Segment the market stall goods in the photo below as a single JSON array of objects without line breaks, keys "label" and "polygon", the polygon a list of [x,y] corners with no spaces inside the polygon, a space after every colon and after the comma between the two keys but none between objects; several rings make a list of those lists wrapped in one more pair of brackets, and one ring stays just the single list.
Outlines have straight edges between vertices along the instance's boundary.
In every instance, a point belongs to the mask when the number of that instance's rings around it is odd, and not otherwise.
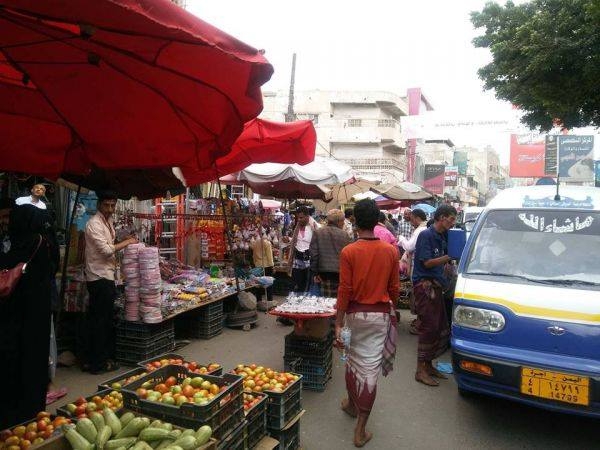
[{"label": "market stall goods", "polygon": [[257,392],[267,392],[281,393],[287,389],[300,378],[298,375],[288,372],[278,372],[267,367],[259,366],[255,364],[246,365],[240,364],[232,371],[237,375],[241,376],[243,379],[244,392],[248,393]]},{"label": "market stall goods", "polygon": [[115,390],[106,389],[98,392],[92,396],[88,397],[80,397],[73,402],[57,409],[60,412],[65,416],[80,419],[85,418],[89,418],[94,414],[101,412],[105,409],[109,409],[113,411],[117,411],[123,407],[123,397],[121,393]]},{"label": "market stall goods", "polygon": [[38,413],[35,420],[21,424],[5,430],[0,431],[0,449],[13,450],[25,450],[31,446],[40,444],[58,432],[61,426],[67,424],[71,423],[71,419],[61,416],[57,416],[53,418],[49,412],[44,411]]},{"label": "market stall goods", "polygon": [[149,372],[151,372],[167,365],[180,365],[186,368],[189,372],[199,374],[211,374],[215,375],[218,370],[223,368],[217,363],[210,363],[207,365],[202,365],[194,361],[187,361],[181,358],[173,358],[159,357],[158,359],[143,364],[143,367]]},{"label": "market stall goods", "polygon": [[336,298],[319,297],[310,295],[292,293],[286,298],[285,302],[275,308],[271,313],[274,313],[308,315],[313,314],[319,314],[330,315],[335,313]]},{"label": "market stall goods", "polygon": [[172,424],[142,416],[137,416],[131,412],[125,412],[119,417],[108,408],[92,420],[85,418],[77,421],[77,425],[65,425],[64,430],[65,436],[73,450],[115,450],[119,448],[131,448],[135,450],[144,450],[164,448],[180,448],[184,450],[195,450],[207,444],[211,438],[212,430],[209,426],[202,426],[196,430],[175,428]]}]

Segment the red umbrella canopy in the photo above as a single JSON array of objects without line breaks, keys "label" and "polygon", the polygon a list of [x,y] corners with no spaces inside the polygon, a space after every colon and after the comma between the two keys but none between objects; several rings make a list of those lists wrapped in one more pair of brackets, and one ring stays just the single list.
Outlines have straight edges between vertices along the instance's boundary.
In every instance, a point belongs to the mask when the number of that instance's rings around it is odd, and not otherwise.
[{"label": "red umbrella canopy", "polygon": [[285,123],[274,122],[262,119],[253,119],[245,124],[244,130],[234,144],[230,153],[218,159],[212,168],[202,171],[196,171],[186,168],[182,168],[182,173],[187,185],[191,186],[216,179],[223,175],[240,171],[254,163],[263,163],[267,162],[289,164],[295,163],[302,165],[313,161],[315,157],[316,139],[316,133],[312,121],[308,120]]},{"label": "red umbrella canopy", "polygon": [[198,170],[211,167],[217,158],[226,154],[241,132],[244,123],[256,117],[262,109],[261,87],[272,75],[273,69],[260,52],[213,27],[166,0],[56,0],[49,2],[34,0],[0,0],[0,169],[50,176],[65,173],[85,174],[93,167],[105,169],[158,168],[177,166]]}]

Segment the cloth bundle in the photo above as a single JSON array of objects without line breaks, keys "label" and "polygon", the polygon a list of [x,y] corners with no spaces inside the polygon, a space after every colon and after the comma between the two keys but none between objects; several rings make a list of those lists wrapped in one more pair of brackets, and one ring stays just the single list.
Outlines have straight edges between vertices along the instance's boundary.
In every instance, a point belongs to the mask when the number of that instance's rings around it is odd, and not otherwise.
[{"label": "cloth bundle", "polygon": [[146,323],[157,323],[162,320],[161,305],[161,279],[158,247],[145,247],[139,251],[138,255],[140,278],[141,284],[139,294],[141,304],[139,310],[141,320]]},{"label": "cloth bundle", "polygon": [[139,321],[140,296],[139,296],[141,284],[140,269],[138,258],[139,250],[145,247],[143,243],[128,245],[124,251],[124,256],[122,262],[121,271],[124,276],[126,281],[125,292],[125,320],[130,321]]}]

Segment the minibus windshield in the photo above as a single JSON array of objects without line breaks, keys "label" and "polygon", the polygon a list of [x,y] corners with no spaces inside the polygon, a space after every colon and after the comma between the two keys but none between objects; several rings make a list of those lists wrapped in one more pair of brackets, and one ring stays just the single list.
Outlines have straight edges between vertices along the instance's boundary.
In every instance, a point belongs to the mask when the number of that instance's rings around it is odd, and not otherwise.
[{"label": "minibus windshield", "polygon": [[490,211],[485,217],[477,235],[464,270],[465,274],[505,278],[516,283],[537,283],[576,286],[600,286],[600,213],[595,211],[524,209]]}]

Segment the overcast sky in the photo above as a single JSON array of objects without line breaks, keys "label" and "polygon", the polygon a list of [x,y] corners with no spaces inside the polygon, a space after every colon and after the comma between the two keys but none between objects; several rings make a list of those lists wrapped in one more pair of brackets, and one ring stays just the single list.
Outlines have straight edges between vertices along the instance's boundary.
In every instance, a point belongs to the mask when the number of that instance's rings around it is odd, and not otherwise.
[{"label": "overcast sky", "polygon": [[[289,1],[283,0],[187,0],[187,10],[252,46],[265,50],[265,55],[275,68],[275,73],[263,90],[287,89],[289,85],[292,54],[297,52],[296,89],[385,90],[404,95],[408,87],[420,87],[438,112],[446,117],[467,118],[506,119],[514,116],[509,104],[496,101],[492,92],[484,92],[476,71],[491,59],[487,50],[474,48],[470,41],[477,35],[470,22],[469,12],[483,9],[486,0],[372,0],[366,1],[318,0]],[[496,147],[504,163],[508,161],[508,133],[489,133],[486,129],[467,132],[463,129],[448,132],[457,145],[478,145],[489,143]]]}]

